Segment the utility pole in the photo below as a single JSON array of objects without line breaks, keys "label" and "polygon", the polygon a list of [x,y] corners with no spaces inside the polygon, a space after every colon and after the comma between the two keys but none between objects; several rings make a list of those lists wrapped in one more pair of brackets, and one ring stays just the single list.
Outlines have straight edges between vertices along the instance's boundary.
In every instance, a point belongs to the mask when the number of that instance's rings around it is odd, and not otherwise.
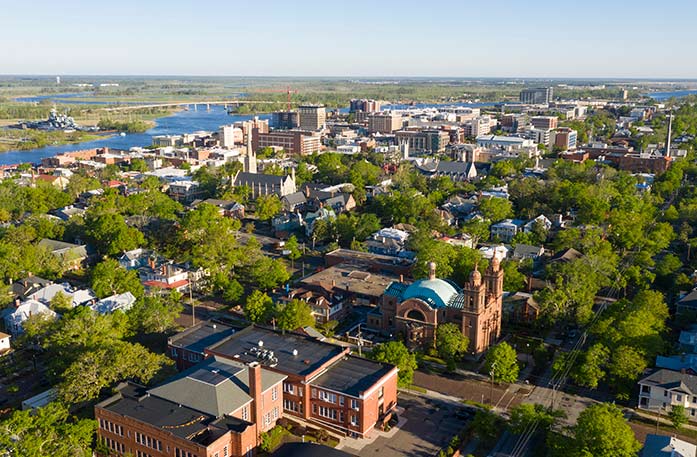
[{"label": "utility pole", "polygon": [[193,300],[192,287],[192,282],[190,279],[189,284],[189,293],[190,303],[192,310],[192,325],[193,327],[196,323],[195,314],[195,305]]},{"label": "utility pole", "polygon": [[493,398],[494,382],[494,378],[496,363],[494,363],[496,362],[492,363],[491,369],[489,373],[491,378],[490,401],[490,402],[493,406]]},{"label": "utility pole", "polygon": [[362,343],[363,343],[362,339],[361,324],[359,324],[358,327],[357,339],[357,343],[359,355],[360,356],[362,357]]}]

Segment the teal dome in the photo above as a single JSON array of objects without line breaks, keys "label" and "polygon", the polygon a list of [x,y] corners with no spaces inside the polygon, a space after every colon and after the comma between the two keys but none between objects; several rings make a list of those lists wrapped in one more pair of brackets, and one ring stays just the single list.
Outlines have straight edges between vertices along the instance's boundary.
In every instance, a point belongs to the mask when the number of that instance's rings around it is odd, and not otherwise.
[{"label": "teal dome", "polygon": [[413,283],[406,289],[402,295],[402,301],[412,298],[420,299],[424,301],[434,308],[439,308],[447,306],[454,296],[458,295],[460,292],[454,285],[444,280],[438,279],[422,279]]}]

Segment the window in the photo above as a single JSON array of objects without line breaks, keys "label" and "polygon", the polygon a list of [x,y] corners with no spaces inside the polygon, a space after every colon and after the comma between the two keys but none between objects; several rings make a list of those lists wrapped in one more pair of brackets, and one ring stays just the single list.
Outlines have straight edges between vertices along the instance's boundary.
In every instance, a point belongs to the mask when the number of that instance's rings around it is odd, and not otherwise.
[{"label": "window", "polygon": [[317,398],[317,389],[313,388],[311,390],[311,394],[312,398]]},{"label": "window", "polygon": [[352,399],[351,402],[351,408],[355,410],[359,410],[358,400],[354,399]]},{"label": "window", "polygon": [[341,410],[339,412],[339,421],[343,423],[344,421],[345,415],[344,417],[344,412],[345,411]]},{"label": "window", "polygon": [[215,452],[214,455],[214,457],[219,457],[219,452]]},{"label": "window", "polygon": [[223,457],[228,457],[228,446],[226,446],[228,445],[224,446],[223,451]]},{"label": "window", "polygon": [[294,385],[293,385],[289,383],[284,383],[283,386],[283,390],[285,393],[294,394]]},{"label": "window", "polygon": [[663,395],[664,393],[664,397],[667,397],[668,395],[668,391],[664,390]]},{"label": "window", "polygon": [[248,406],[244,406],[242,410],[242,419],[246,421],[250,420],[249,419],[249,411]]},{"label": "window", "polygon": [[676,401],[681,402],[682,400],[682,396],[681,394],[677,394],[676,397]]},{"label": "window", "polygon": [[177,357],[178,353],[177,355],[177,349],[172,347],[171,352],[172,357]]},{"label": "window", "polygon": [[279,387],[275,386],[272,388],[271,397],[272,401],[276,401],[278,397],[278,388]]},{"label": "window", "polygon": [[381,386],[379,390],[379,393],[378,398],[380,398],[380,399],[384,397],[384,386]]},{"label": "window", "polygon": [[697,403],[697,396],[693,396],[692,401],[692,403]]},{"label": "window", "polygon": [[340,406],[344,406],[345,402],[344,396],[339,396],[339,404]]},{"label": "window", "polygon": [[642,385],[641,388],[641,392],[649,394],[650,392],[650,386]]},{"label": "window", "polygon": [[692,410],[691,408],[691,416],[695,416],[696,412],[697,411],[693,408]]},{"label": "window", "polygon": [[272,416],[274,420],[279,418],[279,412],[278,407],[274,407],[272,412]]},{"label": "window", "polygon": [[319,412],[318,414],[323,417],[333,420],[337,420],[337,414],[336,410],[322,406],[319,406]]},{"label": "window", "polygon": [[336,404],[337,398],[336,394],[323,391],[319,391],[319,396],[320,400],[334,404]]},{"label": "window", "polygon": [[358,416],[356,415],[351,415],[351,425],[354,426],[358,426]]}]

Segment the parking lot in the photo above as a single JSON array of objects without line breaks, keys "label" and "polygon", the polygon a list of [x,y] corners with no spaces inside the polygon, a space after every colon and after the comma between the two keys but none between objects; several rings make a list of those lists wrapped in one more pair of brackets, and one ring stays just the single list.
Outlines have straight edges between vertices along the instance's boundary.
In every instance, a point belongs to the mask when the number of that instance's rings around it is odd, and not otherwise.
[{"label": "parking lot", "polygon": [[380,437],[370,444],[359,450],[346,447],[345,451],[362,456],[396,457],[409,456],[434,456],[440,449],[448,444],[451,439],[463,429],[472,416],[471,409],[438,400],[428,399],[407,394],[400,393],[398,402],[400,407],[404,408],[403,416],[407,421],[396,434],[390,438]]}]

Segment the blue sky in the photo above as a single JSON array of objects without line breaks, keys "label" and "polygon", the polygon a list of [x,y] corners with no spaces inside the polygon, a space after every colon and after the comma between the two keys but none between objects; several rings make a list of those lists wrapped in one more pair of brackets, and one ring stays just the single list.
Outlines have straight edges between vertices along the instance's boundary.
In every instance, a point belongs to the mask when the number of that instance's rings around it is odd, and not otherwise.
[{"label": "blue sky", "polygon": [[475,2],[471,0],[276,1],[200,0],[22,0],[0,0],[0,74],[212,75],[307,76],[598,77],[636,77],[697,78],[697,0],[604,0],[567,1],[529,0]]}]

